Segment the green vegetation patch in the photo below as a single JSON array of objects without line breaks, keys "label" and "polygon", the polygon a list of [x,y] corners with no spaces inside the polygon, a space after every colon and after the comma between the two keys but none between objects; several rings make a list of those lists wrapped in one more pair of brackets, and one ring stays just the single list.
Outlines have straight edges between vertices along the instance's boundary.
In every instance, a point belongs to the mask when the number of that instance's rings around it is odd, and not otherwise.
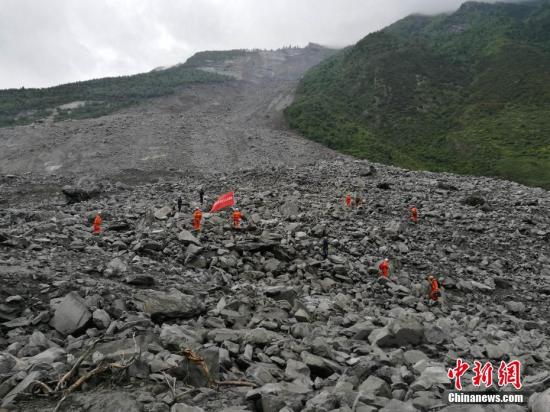
[{"label": "green vegetation patch", "polygon": [[410,16],[381,31],[367,36],[354,46],[343,50],[309,71],[300,82],[294,103],[284,112],[289,124],[306,136],[337,150],[363,158],[413,169],[423,169],[500,177],[550,189],[550,0],[539,0],[517,4],[503,3],[492,4],[472,2],[466,3],[454,14],[435,16]]},{"label": "green vegetation patch", "polygon": [[228,78],[218,74],[201,71],[184,64],[172,68],[134,75],[99,79],[73,83],[42,89],[16,89],[0,90],[0,127],[28,124],[51,115],[54,109],[59,106],[74,102],[83,101],[89,103],[74,109],[60,109],[55,120],[76,119],[102,116],[131,105],[139,103],[149,98],[158,97],[173,94],[179,87],[193,83],[216,82],[224,81]]}]

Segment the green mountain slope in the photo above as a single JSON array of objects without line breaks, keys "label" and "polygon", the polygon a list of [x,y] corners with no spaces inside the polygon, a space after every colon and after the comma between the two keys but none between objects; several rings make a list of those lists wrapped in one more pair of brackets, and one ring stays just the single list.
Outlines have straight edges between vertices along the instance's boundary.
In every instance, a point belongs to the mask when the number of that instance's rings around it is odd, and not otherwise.
[{"label": "green mountain slope", "polygon": [[[142,101],[149,98],[163,96],[174,93],[177,88],[190,83],[226,81],[227,77],[197,69],[208,58],[224,59],[230,56],[243,54],[248,52],[242,50],[221,52],[202,52],[193,56],[184,64],[161,70],[157,70],[146,73],[128,76],[105,78],[79,82],[41,89],[28,88],[0,90],[0,127],[28,124],[51,115],[55,113],[55,120],[63,120],[69,118],[85,118],[101,116]],[[84,102],[76,107],[66,108],[57,108],[73,102]]]},{"label": "green mountain slope", "polygon": [[472,2],[466,3],[454,14],[434,16],[410,16],[383,30],[369,35],[355,45],[340,52],[308,72],[299,84],[294,103],[285,111],[289,124],[306,136],[343,152],[380,162],[416,169],[424,169],[501,177],[532,185],[550,188],[550,0],[540,0],[516,4],[506,3],[491,4]]}]

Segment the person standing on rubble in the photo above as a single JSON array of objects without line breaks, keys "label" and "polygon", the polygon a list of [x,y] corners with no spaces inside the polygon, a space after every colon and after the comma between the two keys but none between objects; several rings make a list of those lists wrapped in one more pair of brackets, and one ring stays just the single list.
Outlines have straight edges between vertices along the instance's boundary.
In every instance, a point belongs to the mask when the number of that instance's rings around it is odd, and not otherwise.
[{"label": "person standing on rubble", "polygon": [[195,231],[198,232],[201,230],[202,216],[202,211],[197,207],[194,212],[193,217],[193,226]]},{"label": "person standing on rubble", "polygon": [[101,231],[102,220],[101,213],[103,212],[99,211],[98,211],[94,219],[93,224],[93,234],[98,235],[99,235]]},{"label": "person standing on rubble", "polygon": [[380,263],[379,268],[379,272],[383,277],[388,278],[390,269],[389,259],[387,258],[386,258]]},{"label": "person standing on rubble", "polygon": [[345,198],[345,202],[347,207],[350,208],[352,204],[352,199],[350,194],[347,194]]},{"label": "person standing on rubble", "polygon": [[436,303],[441,295],[439,284],[439,281],[431,274],[427,276],[426,280],[428,281],[430,289],[429,290],[429,298],[432,302]]},{"label": "person standing on rubble", "polygon": [[242,215],[239,209],[237,208],[236,207],[233,211],[232,215],[233,221],[233,225],[234,229],[240,229],[240,225],[242,217]]},{"label": "person standing on rubble", "polygon": [[199,190],[199,198],[201,206],[203,206],[204,200],[204,195],[205,193],[203,187],[201,186]]},{"label": "person standing on rubble", "polygon": [[180,195],[177,200],[178,213],[179,212],[181,212],[182,204],[182,199],[181,195]]},{"label": "person standing on rubble", "polygon": [[328,258],[329,242],[327,237],[326,236],[323,238],[322,245],[322,256],[325,260]]},{"label": "person standing on rubble", "polygon": [[414,224],[418,223],[418,211],[417,207],[413,205],[410,210],[411,220]]}]

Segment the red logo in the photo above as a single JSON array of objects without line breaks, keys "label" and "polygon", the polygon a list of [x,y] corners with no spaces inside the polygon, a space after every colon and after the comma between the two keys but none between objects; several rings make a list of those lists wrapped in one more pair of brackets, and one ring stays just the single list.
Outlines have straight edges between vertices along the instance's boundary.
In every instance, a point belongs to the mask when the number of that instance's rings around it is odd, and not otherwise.
[{"label": "red logo", "polygon": [[[521,379],[521,362],[517,360],[507,362],[501,361],[497,372],[498,376],[498,385],[502,387],[504,386],[511,385],[518,390],[522,388]],[[484,385],[487,389],[493,385],[493,366],[490,362],[486,362],[483,366],[480,361],[474,361],[472,384],[477,387]],[[447,374],[450,380],[454,380],[454,386],[456,390],[462,390],[462,377],[470,368],[469,364],[458,357],[456,363],[456,367],[449,369]]]},{"label": "red logo", "polygon": [[473,370],[475,375],[472,379],[473,386],[479,387],[481,383],[488,388],[493,385],[493,368],[492,364],[488,362],[482,367],[480,361],[475,361]]},{"label": "red logo", "polygon": [[505,386],[511,384],[518,390],[522,388],[521,379],[521,361],[515,360],[508,363],[501,361],[498,371],[498,386]]},{"label": "red logo", "polygon": [[463,362],[462,359],[458,358],[456,362],[456,367],[453,369],[449,369],[448,374],[449,379],[454,379],[455,381],[455,389],[458,390],[462,390],[461,378],[470,367],[468,363]]}]

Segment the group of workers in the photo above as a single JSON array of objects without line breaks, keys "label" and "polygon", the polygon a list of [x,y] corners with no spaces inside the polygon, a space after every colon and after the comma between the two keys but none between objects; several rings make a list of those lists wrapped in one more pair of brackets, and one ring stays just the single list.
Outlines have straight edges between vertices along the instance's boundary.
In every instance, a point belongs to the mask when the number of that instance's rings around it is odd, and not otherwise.
[{"label": "group of workers", "polygon": [[[429,292],[429,299],[434,302],[437,302],[441,294],[438,280],[431,274],[425,279],[428,281],[430,289]],[[362,203],[362,198],[356,195],[355,201],[349,193],[348,193],[345,198],[345,204],[350,209],[353,205],[357,208],[361,207]],[[389,277],[390,268],[389,259],[385,258],[379,265],[379,273],[382,277],[387,278]],[[410,209],[410,221],[416,225],[418,222],[418,209],[414,204]],[[323,257],[326,259],[328,255],[328,243],[327,239],[323,239],[322,251]]]},{"label": "group of workers", "polygon": [[[433,302],[437,302],[441,295],[439,283],[438,279],[431,274],[429,274],[426,279],[429,285],[429,291],[428,298]],[[383,278],[389,278],[390,267],[389,260],[390,259],[386,258],[378,265],[379,273]]]},{"label": "group of workers", "polygon": [[[429,295],[429,299],[436,303],[441,295],[438,280],[431,274],[426,277],[430,288]],[[196,207],[193,214],[193,227],[196,232],[200,232],[202,227],[203,217],[202,209]],[[93,234],[97,235],[101,233],[102,217],[102,212],[99,210],[93,221],[92,230]],[[240,229],[243,216],[238,208],[233,208],[232,214],[233,228]],[[379,265],[379,274],[384,278],[389,278],[390,266],[389,259],[385,258]],[[357,208],[361,206],[362,201],[361,197],[357,197],[353,203],[350,193],[345,196],[345,205],[350,208],[354,202]],[[327,237],[325,236],[322,243],[322,256],[324,260],[328,258],[329,243]],[[418,210],[416,206],[410,207],[410,219],[413,224],[418,223]],[[204,191],[202,187],[199,190],[199,199],[202,206],[204,202]],[[181,212],[183,202],[181,196],[177,200],[177,204],[178,212]]]},{"label": "group of workers", "polygon": [[[193,227],[196,232],[201,232],[203,215],[202,210],[198,207],[196,207],[193,216]],[[233,224],[233,229],[240,229],[241,221],[244,217],[238,208],[233,208],[232,216]]]}]

